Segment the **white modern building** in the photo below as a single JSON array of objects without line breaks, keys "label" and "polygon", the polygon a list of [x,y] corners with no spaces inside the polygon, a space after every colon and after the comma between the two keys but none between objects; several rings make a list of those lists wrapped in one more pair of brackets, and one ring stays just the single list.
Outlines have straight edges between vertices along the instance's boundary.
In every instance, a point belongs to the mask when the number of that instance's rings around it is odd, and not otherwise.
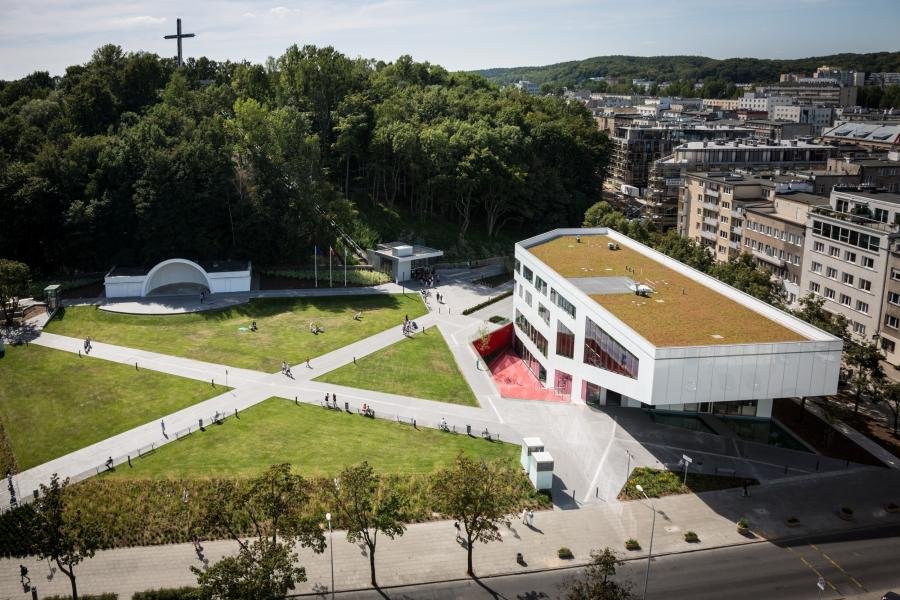
[{"label": "white modern building", "polygon": [[577,401],[609,405],[645,406],[666,409],[770,418],[773,398],[831,394],[836,391],[843,342],[839,339],[608,228],[555,230],[520,242],[515,246],[514,348],[538,380]]},{"label": "white modern building", "polygon": [[106,298],[140,297],[187,294],[205,291],[213,293],[248,292],[251,286],[251,264],[246,261],[222,261],[199,263],[185,259],[177,258],[163,261],[151,268],[113,267],[104,278]]},{"label": "white modern building", "polygon": [[368,251],[369,264],[375,269],[387,273],[397,283],[414,279],[416,275],[416,270],[430,267],[437,258],[443,256],[443,251],[420,245],[413,245],[398,241],[394,242],[378,244],[376,248]]},{"label": "white modern building", "polygon": [[752,92],[747,92],[738,101],[738,108],[753,111],[770,113],[775,106],[788,106],[794,103],[792,99],[788,97],[764,95]]}]

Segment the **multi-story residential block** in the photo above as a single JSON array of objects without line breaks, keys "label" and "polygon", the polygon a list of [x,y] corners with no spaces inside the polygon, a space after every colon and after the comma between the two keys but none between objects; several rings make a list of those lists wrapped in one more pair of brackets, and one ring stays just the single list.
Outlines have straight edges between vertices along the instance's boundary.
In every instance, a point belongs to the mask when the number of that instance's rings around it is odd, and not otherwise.
[{"label": "multi-story residential block", "polygon": [[746,209],[751,206],[767,203],[762,194],[763,180],[726,171],[718,172],[700,172],[684,173],[682,177],[682,204],[685,215],[683,229],[680,233],[708,249],[717,261],[727,261],[730,256],[741,252]]},{"label": "multi-story residential block", "polygon": [[[754,131],[754,137],[761,140],[774,140],[778,141],[785,140],[805,138],[811,138],[817,135],[817,129],[815,125],[808,123],[793,122],[785,120],[757,119],[748,119],[743,122],[744,126]],[[800,108],[798,107],[784,107],[787,108]]]},{"label": "multi-story residential block", "polygon": [[784,140],[776,142],[768,142],[753,140],[736,140],[729,142],[689,142],[675,147],[671,161],[698,166],[708,166],[716,168],[744,168],[756,166],[763,168],[792,167],[798,168],[802,165],[825,165],[828,159],[836,154],[836,149],[830,146],[795,140]]},{"label": "multi-story residential block", "polygon": [[614,231],[600,228],[556,230],[520,242],[515,246],[514,349],[539,381],[578,402],[768,418],[774,398],[830,394],[836,390],[842,344],[841,340]]},{"label": "multi-story residential block", "polygon": [[[882,333],[884,308],[888,299],[891,253],[896,247],[900,232],[900,195],[842,188],[832,190],[829,207],[812,207],[807,225],[801,282],[801,290],[824,298],[826,311],[844,315],[849,321],[854,335],[861,340],[871,341]],[[898,363],[896,353],[888,356],[893,365]]]},{"label": "multi-story residential block", "polygon": [[817,106],[838,107],[855,106],[857,102],[857,87],[843,85],[827,79],[803,78],[796,81],[780,82],[758,87],[756,90],[756,94],[787,97],[792,98],[792,104]]},{"label": "multi-story residential block", "polygon": [[842,175],[842,180],[835,185],[845,185],[862,184],[879,190],[883,190],[891,193],[900,192],[900,156],[894,154],[895,160],[863,157],[859,158],[850,157],[829,159],[826,168],[827,172]]},{"label": "multi-story residential block", "polygon": [[866,78],[866,85],[878,85],[882,86],[895,85],[900,85],[900,73],[892,72],[871,72]]},{"label": "multi-story residential block", "polygon": [[815,135],[820,134],[823,128],[832,126],[833,119],[833,109],[829,107],[799,106],[775,106],[770,113],[770,118],[776,121],[788,121],[793,123],[812,124],[815,128]]},{"label": "multi-story residential block", "polygon": [[807,222],[811,207],[829,205],[829,198],[800,191],[785,191],[774,195],[774,201],[747,206],[744,211],[745,215],[742,236],[743,240],[742,251],[751,253],[758,266],[768,271],[783,283],[789,306],[793,306],[802,295],[800,284],[802,276],[802,262]]},{"label": "multi-story residential block", "polygon": [[771,113],[776,106],[789,106],[795,103],[793,98],[785,96],[770,95],[751,92],[747,92],[738,101],[738,108],[750,111]]},{"label": "multi-story residential block", "polygon": [[514,84],[515,87],[524,92],[531,95],[539,95],[540,91],[540,86],[533,82],[525,80],[520,80]]},{"label": "multi-story residential block", "polygon": [[881,327],[879,331],[879,345],[885,356],[886,361],[895,367],[900,367],[900,249],[895,242],[891,248],[888,257],[884,294],[880,319]]},{"label": "multi-story residential block", "polygon": [[736,111],[740,106],[740,99],[703,99],[703,106],[707,108],[711,108],[726,111]]},{"label": "multi-story residential block", "polygon": [[839,84],[845,86],[861,86],[865,84],[866,77],[864,72],[842,69],[838,67],[834,67],[823,65],[817,69],[813,76],[814,79],[826,79],[834,81]]}]

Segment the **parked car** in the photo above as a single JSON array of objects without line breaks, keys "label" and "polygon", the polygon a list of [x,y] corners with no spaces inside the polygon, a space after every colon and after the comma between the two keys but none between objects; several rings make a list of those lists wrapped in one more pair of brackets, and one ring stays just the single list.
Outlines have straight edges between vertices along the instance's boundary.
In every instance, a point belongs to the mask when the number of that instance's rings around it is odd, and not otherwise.
[{"label": "parked car", "polygon": [[900,594],[893,592],[887,592],[887,593],[883,595],[881,600],[900,600]]}]

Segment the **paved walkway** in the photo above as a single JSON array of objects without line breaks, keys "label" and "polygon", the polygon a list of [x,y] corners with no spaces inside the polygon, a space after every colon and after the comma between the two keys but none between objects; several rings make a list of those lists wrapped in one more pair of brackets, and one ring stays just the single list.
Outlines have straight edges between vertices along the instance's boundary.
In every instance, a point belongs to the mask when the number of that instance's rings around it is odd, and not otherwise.
[{"label": "paved walkway", "polygon": [[[751,497],[743,498],[739,489],[655,500],[656,517],[654,555],[776,540],[788,537],[900,523],[900,514],[885,513],[883,505],[900,497],[900,473],[873,468],[848,473],[810,476],[753,487]],[[537,570],[583,563],[593,548],[611,547],[631,559],[646,556],[653,512],[646,502],[633,501],[609,505],[598,505],[578,511],[543,511],[535,514],[534,529],[513,518],[510,528],[503,528],[503,543],[478,544],[474,553],[476,573],[484,575]],[[120,598],[130,598],[133,592],[162,586],[171,587],[196,584],[188,566],[201,565],[190,543],[103,551],[78,567],[78,589],[84,593],[117,592]],[[394,541],[380,537],[377,554],[379,581],[384,586],[464,578],[466,550],[454,540],[455,530],[448,520],[411,525],[404,536]],[[359,546],[346,542],[343,531],[333,533],[336,590],[368,588],[368,559]],[[58,573],[48,582],[48,564],[7,559],[0,561],[0,596],[19,597],[18,564],[25,563],[42,595],[67,593],[67,580]],[[308,579],[296,592],[321,592],[330,589],[330,553],[316,555],[301,549],[300,562],[306,567]],[[204,542],[204,552],[211,562],[236,550],[232,541]],[[835,509],[843,504],[855,508],[854,521],[839,520]],[[740,517],[749,518],[752,536],[738,534],[734,524]],[[636,538],[645,550],[627,553],[622,546],[625,539]],[[573,549],[575,561],[563,561],[555,555],[562,545]],[[697,532],[701,542],[694,544],[685,542],[682,535],[688,530]],[[788,528],[783,521],[792,515],[800,518],[800,527]],[[526,566],[516,564],[516,552],[522,552]],[[785,560],[797,560],[786,551]]]},{"label": "paved walkway", "polygon": [[[824,410],[812,402],[808,402],[804,405],[806,409],[836,429],[849,439],[883,463],[893,469],[900,469],[900,460],[895,456],[866,436],[857,431],[842,421],[835,419],[828,419],[824,412]],[[794,401],[799,404],[799,400]]]}]

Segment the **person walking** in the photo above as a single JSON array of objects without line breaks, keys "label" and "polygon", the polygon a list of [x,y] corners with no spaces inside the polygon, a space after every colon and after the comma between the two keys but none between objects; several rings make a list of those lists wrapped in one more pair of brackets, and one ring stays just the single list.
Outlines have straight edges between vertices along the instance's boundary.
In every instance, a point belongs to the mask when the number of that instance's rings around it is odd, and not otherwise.
[{"label": "person walking", "polygon": [[163,436],[167,438],[166,429],[164,420],[161,419],[160,423]]},{"label": "person walking", "polygon": [[310,361],[310,359],[309,356],[306,360],[306,366],[307,368],[311,368]]},{"label": "person walking", "polygon": [[461,529],[460,524],[458,521],[454,521],[454,526],[456,530],[456,541],[462,541],[463,539],[461,533]]},{"label": "person walking", "polygon": [[522,523],[527,525],[528,523],[528,512],[527,508],[523,508],[521,515]]},{"label": "person walking", "polygon": [[534,528],[534,514],[533,512],[530,508],[527,512],[527,523],[530,528]]},{"label": "person walking", "polygon": [[745,479],[743,482],[743,497],[748,497],[750,496],[748,486],[748,480]]}]

